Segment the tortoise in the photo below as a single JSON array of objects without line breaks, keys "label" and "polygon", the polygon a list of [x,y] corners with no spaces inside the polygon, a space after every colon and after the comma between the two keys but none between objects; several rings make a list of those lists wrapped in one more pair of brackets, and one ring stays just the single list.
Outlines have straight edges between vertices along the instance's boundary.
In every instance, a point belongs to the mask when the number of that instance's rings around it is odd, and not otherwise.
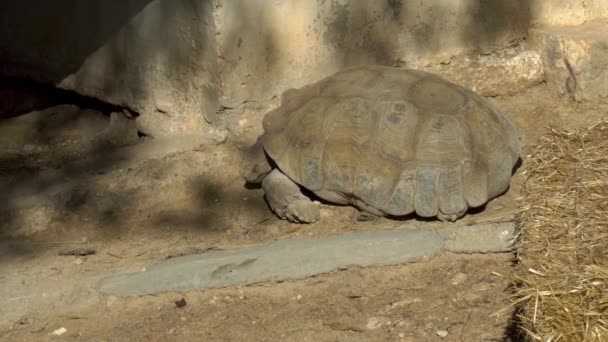
[{"label": "tortoise", "polygon": [[253,156],[245,177],[247,182],[261,185],[270,208],[281,218],[292,222],[311,223],[320,219],[319,203],[305,194],[304,189],[327,202],[354,206],[367,215],[397,217],[415,213],[419,216],[453,222],[464,216],[468,209],[482,206],[508,189],[513,171],[519,160],[523,140],[513,122],[484,98],[472,91],[429,72],[378,65],[364,65],[344,69],[317,82],[298,89],[288,89],[282,96],[280,106],[266,114],[263,119],[264,132],[250,150]]}]

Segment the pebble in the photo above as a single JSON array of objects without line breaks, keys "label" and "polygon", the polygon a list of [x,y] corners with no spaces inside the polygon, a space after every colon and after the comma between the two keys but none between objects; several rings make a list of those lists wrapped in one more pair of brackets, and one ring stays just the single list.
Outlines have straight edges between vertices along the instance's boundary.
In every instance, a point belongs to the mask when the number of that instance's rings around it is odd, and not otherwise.
[{"label": "pebble", "polygon": [[449,334],[450,333],[446,330],[438,330],[437,332],[436,330],[436,334],[441,337],[444,338],[448,336]]},{"label": "pebble", "polygon": [[68,330],[64,327],[62,327],[57,329],[52,332],[52,335],[59,336],[60,336],[66,333],[67,331]]},{"label": "pebble", "polygon": [[117,300],[117,297],[112,295],[107,298],[107,307],[111,307]]},{"label": "pebble", "polygon": [[79,265],[83,263],[84,261],[80,258],[76,258],[73,262],[74,264]]},{"label": "pebble", "polygon": [[422,299],[418,298],[410,298],[402,300],[401,300],[391,303],[387,308],[388,310],[396,308],[410,305],[415,303],[419,303],[422,302]]},{"label": "pebble", "polygon": [[468,277],[468,275],[464,273],[458,273],[452,278],[451,283],[451,284],[456,285],[463,283]]},{"label": "pebble", "polygon": [[182,298],[179,300],[174,302],[176,307],[178,308],[182,308],[186,306],[187,304],[186,300],[184,299],[186,298]]},{"label": "pebble", "polygon": [[17,323],[19,325],[27,325],[32,323],[32,320],[30,318],[26,317],[21,317],[14,323]]},{"label": "pebble", "polygon": [[370,330],[374,330],[378,329],[382,325],[377,317],[370,317],[367,322],[366,327],[366,328]]}]

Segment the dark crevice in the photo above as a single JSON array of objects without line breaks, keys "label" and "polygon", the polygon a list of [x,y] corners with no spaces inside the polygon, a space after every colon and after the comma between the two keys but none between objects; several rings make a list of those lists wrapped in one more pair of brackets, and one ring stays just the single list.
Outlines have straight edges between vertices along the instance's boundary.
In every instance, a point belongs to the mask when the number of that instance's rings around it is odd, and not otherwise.
[{"label": "dark crevice", "polygon": [[521,321],[521,314],[522,308],[516,308],[513,312],[510,318],[509,323],[505,332],[504,341],[507,342],[522,342],[529,341],[529,339],[521,328],[524,325]]},{"label": "dark crevice", "polygon": [[15,117],[34,111],[42,110],[51,107],[64,104],[71,104],[83,109],[95,110],[109,116],[113,112],[122,112],[127,118],[134,119],[138,117],[139,113],[130,108],[109,103],[94,97],[83,95],[74,91],[58,88],[51,84],[40,83],[29,79],[12,77],[0,77],[0,119]]}]

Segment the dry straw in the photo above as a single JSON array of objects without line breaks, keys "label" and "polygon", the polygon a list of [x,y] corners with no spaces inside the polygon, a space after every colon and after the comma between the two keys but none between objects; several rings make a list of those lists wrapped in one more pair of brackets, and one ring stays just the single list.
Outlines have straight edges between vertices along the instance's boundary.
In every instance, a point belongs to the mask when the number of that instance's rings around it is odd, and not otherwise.
[{"label": "dry straw", "polygon": [[521,198],[522,211],[520,217],[522,230],[517,264],[513,275],[516,288],[514,303],[519,309],[517,318],[521,328],[531,341],[608,341],[608,121],[603,120],[589,128],[573,132],[553,127],[543,136],[524,161],[524,172],[525,182]]}]

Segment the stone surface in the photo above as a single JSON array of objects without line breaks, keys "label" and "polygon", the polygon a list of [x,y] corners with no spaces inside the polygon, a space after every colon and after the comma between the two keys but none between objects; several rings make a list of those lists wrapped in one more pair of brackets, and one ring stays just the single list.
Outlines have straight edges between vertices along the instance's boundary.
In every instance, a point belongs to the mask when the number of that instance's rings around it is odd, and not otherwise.
[{"label": "stone surface", "polygon": [[290,88],[316,81],[348,65],[375,63],[392,65],[396,60],[409,61],[444,61],[455,55],[480,51],[486,53],[505,47],[525,37],[528,27],[527,5],[521,1],[440,0],[419,2],[407,1],[323,0],[309,1],[287,0],[272,1],[260,0],[220,0],[216,15],[220,73],[222,80],[221,103],[230,108],[248,100],[271,98]]},{"label": "stone surface", "polygon": [[391,265],[412,262],[437,254],[444,248],[449,251],[460,253],[478,253],[505,252],[510,250],[515,233],[515,225],[511,222],[498,223],[469,226],[455,225],[439,230],[409,229],[386,231],[354,233],[316,239],[284,239],[264,245],[253,246],[234,250],[214,251],[198,255],[172,258],[149,266],[140,272],[111,275],[99,281],[97,288],[107,294],[127,296],[150,294],[160,292],[182,291],[303,278],[354,266],[359,267],[382,265]]},{"label": "stone surface", "polygon": [[591,20],[608,16],[608,2],[604,0],[533,0],[529,2],[530,19],[532,25],[553,25],[564,26],[579,25]]},{"label": "stone surface", "polygon": [[[0,75],[24,77],[102,99],[113,104],[128,107],[141,114],[137,121],[140,130],[149,135],[160,136],[179,134],[206,134],[205,118],[212,121],[218,108],[217,95],[219,83],[216,62],[215,30],[212,15],[213,7],[211,1],[161,0],[131,0],[118,2],[61,0],[52,2],[27,0],[18,2],[4,2],[0,6]],[[35,22],[35,28],[22,24]]]},{"label": "stone surface", "polygon": [[[44,312],[45,310],[56,311],[61,311],[68,307],[72,310],[76,311],[85,309],[100,302],[101,297],[98,291],[94,290],[94,284],[88,279],[81,278],[77,281],[67,282],[61,277],[47,277],[44,282],[40,281],[36,278],[26,283],[14,276],[9,276],[1,279],[2,286],[0,286],[0,324],[19,319],[32,312]],[[75,267],[81,267],[81,265],[72,265]],[[22,272],[27,274],[27,270]]]},{"label": "stone surface", "polygon": [[429,64],[417,62],[399,62],[398,66],[424,70],[436,73],[455,83],[471,89],[484,96],[514,95],[521,92],[530,87],[540,84],[544,79],[544,70],[541,56],[535,51],[527,50],[524,44],[499,50],[489,54],[479,54],[456,56],[443,63]]},{"label": "stone surface", "polygon": [[514,224],[506,223],[491,225],[474,225],[459,227],[448,230],[442,230],[441,233],[445,240],[444,248],[448,251],[456,253],[492,253],[503,252],[513,245],[516,233]]},{"label": "stone surface", "polygon": [[569,96],[579,101],[606,99],[608,95],[608,19],[598,19],[581,25],[567,27],[545,26],[536,27],[530,30],[528,41],[531,48],[535,49],[542,56],[545,69],[547,83],[559,94]]}]

